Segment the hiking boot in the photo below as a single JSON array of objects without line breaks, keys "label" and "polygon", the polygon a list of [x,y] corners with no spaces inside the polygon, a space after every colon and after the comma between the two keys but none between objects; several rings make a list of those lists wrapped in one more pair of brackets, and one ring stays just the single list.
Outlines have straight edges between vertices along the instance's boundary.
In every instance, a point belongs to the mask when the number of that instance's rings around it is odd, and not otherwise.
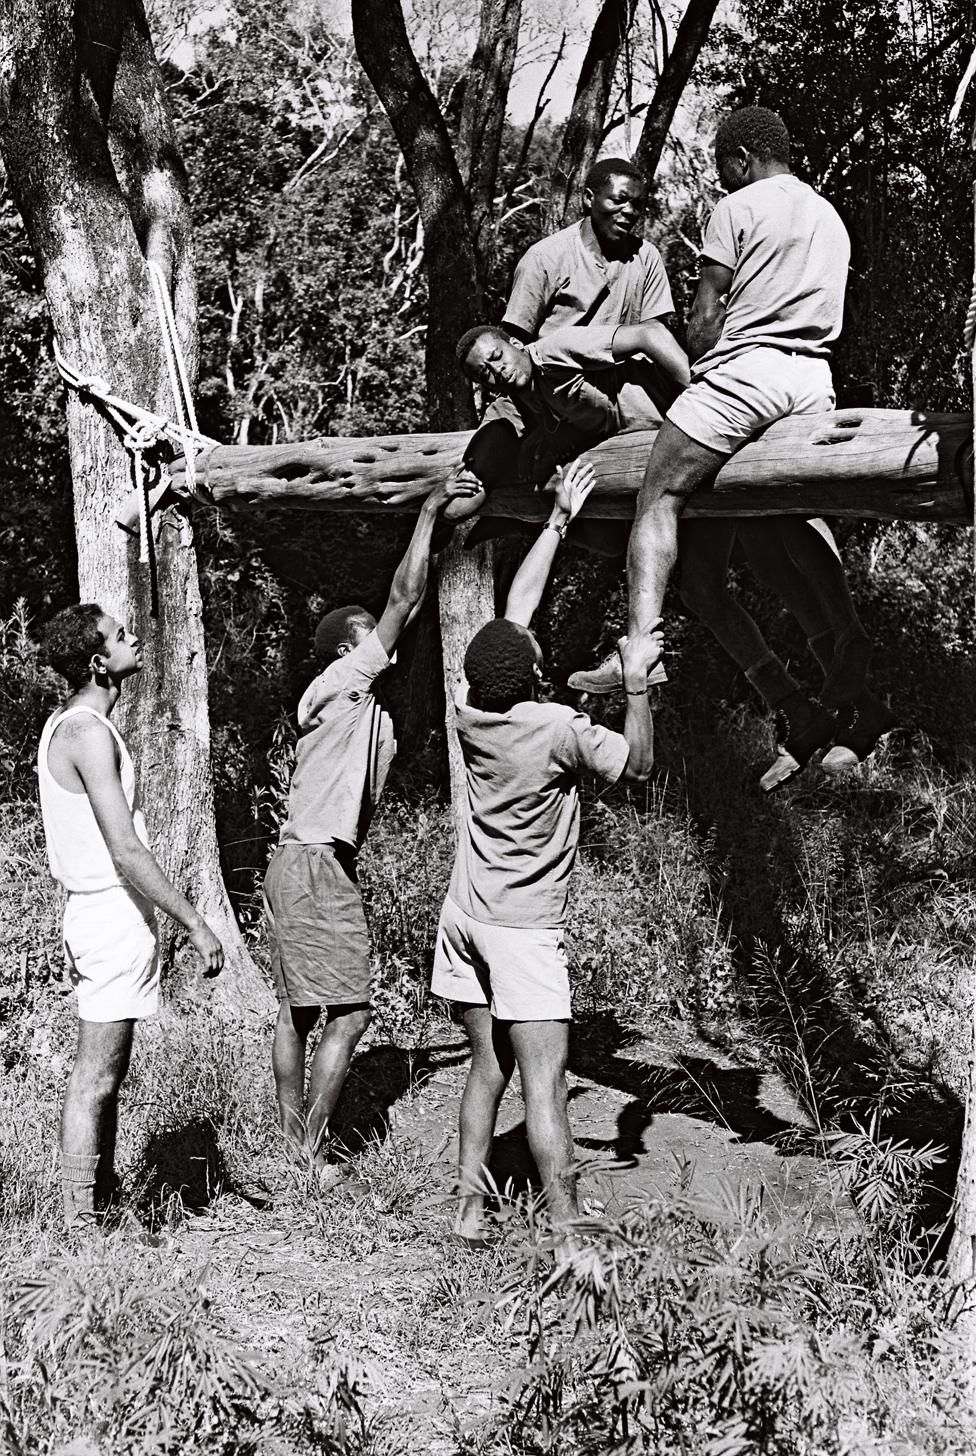
[{"label": "hiking boot", "polygon": [[819,705],[797,693],[795,703],[791,702],[780,709],[782,720],[782,737],[777,738],[777,758],[761,777],[760,788],[766,794],[784,785],[805,767],[813,753],[831,743],[836,731],[835,719]]},{"label": "hiking boot", "polygon": [[[568,677],[568,687],[575,691],[588,693],[594,695],[606,695],[623,691],[623,679],[621,659],[618,651],[614,648],[595,669],[575,672]],[[668,681],[663,662],[658,661],[648,674],[648,687],[663,685]]]},{"label": "hiking boot", "polygon": [[838,712],[838,725],[834,745],[821,761],[821,769],[830,776],[838,776],[857,767],[870,755],[881,739],[899,725],[885,703],[870,693],[864,693]]}]

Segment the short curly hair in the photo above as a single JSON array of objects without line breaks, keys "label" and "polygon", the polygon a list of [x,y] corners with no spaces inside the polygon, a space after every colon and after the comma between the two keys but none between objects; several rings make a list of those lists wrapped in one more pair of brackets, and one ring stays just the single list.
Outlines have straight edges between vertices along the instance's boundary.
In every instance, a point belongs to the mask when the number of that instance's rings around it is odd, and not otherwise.
[{"label": "short curly hair", "polygon": [[371,615],[360,605],[347,605],[330,611],[319,622],[314,635],[314,654],[317,661],[324,667],[338,659],[338,649],[341,643],[350,641],[350,631],[354,624],[372,622]]},{"label": "short curly hair", "polygon": [[40,660],[66,679],[72,690],[78,690],[87,684],[92,677],[91,662],[93,655],[105,650],[105,639],[99,624],[107,615],[97,603],[83,603],[69,606],[58,613],[45,627],[40,647]]},{"label": "short curly hair", "polygon": [[635,164],[622,158],[605,158],[596,162],[585,175],[583,186],[584,190],[597,191],[606,186],[612,178],[620,176],[632,178],[647,186],[647,179]]},{"label": "short curly hair", "polygon": [[464,673],[468,683],[471,706],[490,712],[506,712],[518,702],[532,699],[535,694],[535,669],[537,661],[533,638],[526,629],[505,618],[497,618],[486,624],[474,637],[467,648],[464,660]]},{"label": "short curly hair", "polygon": [[512,337],[506,330],[496,325],[488,324],[479,324],[468,330],[460,337],[456,345],[455,354],[456,361],[463,374],[467,375],[467,358],[476,343],[483,337],[489,337],[507,344],[512,343]]},{"label": "short curly hair", "polygon": [[779,114],[767,108],[754,106],[740,108],[724,119],[718,128],[715,139],[715,156],[720,161],[740,146],[761,161],[770,161],[789,166],[790,159],[790,138],[788,130]]}]

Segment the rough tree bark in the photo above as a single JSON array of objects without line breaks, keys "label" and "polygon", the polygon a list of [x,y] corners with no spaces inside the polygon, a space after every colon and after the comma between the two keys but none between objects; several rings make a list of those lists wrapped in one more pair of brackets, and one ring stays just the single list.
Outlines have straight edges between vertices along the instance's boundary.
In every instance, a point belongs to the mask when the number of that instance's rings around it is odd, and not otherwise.
[{"label": "rough tree bark", "polygon": [[475,257],[483,282],[487,283],[495,252],[494,209],[505,114],[521,21],[521,0],[483,0],[478,41],[467,73],[458,138],[458,159],[461,173],[466,182]]},{"label": "rough tree bark", "polygon": [[[5,0],[0,9],[4,47],[0,55],[0,151],[41,274],[56,334],[66,356],[83,371],[109,380],[118,392],[153,409],[170,412],[171,406],[146,268],[147,256],[156,259],[169,279],[184,346],[195,368],[196,302],[186,181],[164,99],[162,83],[140,1]],[[229,956],[216,998],[236,1007],[262,1008],[271,1001],[242,942],[219,872],[213,807],[206,666],[200,596],[190,523],[185,514],[170,508],[158,521],[159,619],[149,619],[147,574],[137,565],[136,547],[113,526],[117,505],[131,487],[129,461],[113,428],[93,407],[72,391],[67,398],[68,441],[73,484],[80,595],[133,623],[146,645],[146,668],[124,693],[119,716],[139,771],[154,850],[170,875],[202,911],[223,940]]]},{"label": "rough tree bark", "polygon": [[645,118],[634,159],[635,163],[649,180],[654,178],[674,115],[696,60],[710,28],[718,0],[689,0]]},{"label": "rough tree bark", "polygon": [[597,158],[614,74],[623,44],[634,18],[637,0],[603,0],[582,65],[574,98],[554,170],[544,229],[548,233],[559,229],[577,216],[583,177]]}]

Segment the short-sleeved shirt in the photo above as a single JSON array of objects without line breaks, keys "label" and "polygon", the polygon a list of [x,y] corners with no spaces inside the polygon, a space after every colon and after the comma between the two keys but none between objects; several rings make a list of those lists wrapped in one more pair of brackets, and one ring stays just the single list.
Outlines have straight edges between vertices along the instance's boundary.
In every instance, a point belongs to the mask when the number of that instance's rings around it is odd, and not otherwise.
[{"label": "short-sleeved shirt", "polygon": [[634,324],[655,319],[673,311],[674,305],[664,265],[658,250],[646,240],[634,239],[622,259],[608,259],[603,254],[588,217],[533,244],[517,264],[504,321],[526,332],[531,338],[541,338],[567,326]]},{"label": "short-sleeved shirt", "polygon": [[483,712],[468,705],[465,683],[456,696],[457,728],[466,770],[467,802],[449,894],[457,907],[480,922],[515,927],[561,926],[565,918],[569,879],[576,857],[579,834],[578,778],[587,770],[611,782],[622,775],[630,751],[624,736],[592,723],[587,716],[567,706],[524,701],[504,713]]},{"label": "short-sleeved shirt", "polygon": [[391,662],[375,630],[352,650],[329,665],[306,689],[298,708],[299,737],[289,797],[288,817],[280,833],[281,842],[346,844],[358,849],[364,839],[396,750],[392,721],[373,691],[374,680]]},{"label": "short-sleeved shirt", "polygon": [[556,421],[569,424],[588,435],[605,438],[629,428],[640,428],[659,424],[675,395],[677,386],[648,360],[615,361],[612,346],[616,325],[562,328],[526,346],[533,363],[532,387],[526,396],[518,396],[517,405],[538,417],[539,423],[554,428]]},{"label": "short-sleeved shirt", "polygon": [[841,331],[850,252],[849,236],[839,215],[827,200],[793,174],[780,174],[754,182],[721,199],[710,219],[702,246],[702,258],[731,268],[733,273],[721,335],[714,347],[692,365],[692,379],[699,378],[723,361],[754,347],[769,346],[808,355],[826,356]]}]

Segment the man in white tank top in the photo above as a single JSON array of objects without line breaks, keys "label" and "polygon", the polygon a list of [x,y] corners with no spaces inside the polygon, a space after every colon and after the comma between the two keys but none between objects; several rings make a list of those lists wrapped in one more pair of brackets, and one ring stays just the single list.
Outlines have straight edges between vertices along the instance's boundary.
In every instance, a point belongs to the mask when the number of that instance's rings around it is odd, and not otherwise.
[{"label": "man in white tank top", "polygon": [[118,1095],[129,1065],[135,1020],[156,1013],[159,975],[154,906],[183,924],[208,976],[217,975],[223,964],[222,945],[195,909],[167,878],[149,849],[131,757],[109,717],[125,680],[142,669],[142,650],[137,638],[95,603],[66,608],[48,625],[43,646],[44,660],[68,681],[73,693],[64,707],[51,716],[42,733],[38,757],[40,798],[51,874],[68,891],[63,927],[66,960],[78,1000],[79,1030],[76,1056],[67,1085],[61,1121],[61,1144],[65,1223],[68,1228],[94,1222],[96,1181],[101,1191],[109,1188],[113,1173]]}]

